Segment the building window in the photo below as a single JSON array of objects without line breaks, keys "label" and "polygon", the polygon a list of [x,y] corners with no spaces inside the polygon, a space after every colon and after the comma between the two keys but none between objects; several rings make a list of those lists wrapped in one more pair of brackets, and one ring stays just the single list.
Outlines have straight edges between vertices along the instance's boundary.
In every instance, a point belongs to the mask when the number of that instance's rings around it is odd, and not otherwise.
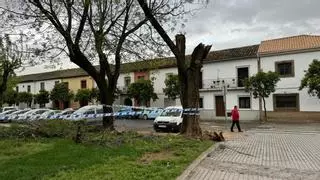
[{"label": "building window", "polygon": [[237,83],[238,87],[244,87],[244,80],[248,78],[249,76],[249,68],[247,67],[240,67],[242,68],[237,68],[237,73],[238,79]]},{"label": "building window", "polygon": [[274,110],[277,111],[299,111],[299,94],[275,94],[273,95],[274,103]]},{"label": "building window", "polygon": [[40,90],[45,90],[45,84],[46,83],[42,82],[40,84]]},{"label": "building window", "polygon": [[129,77],[124,77],[124,83],[125,87],[128,87],[131,83],[131,77],[127,76]]},{"label": "building window", "polygon": [[250,97],[239,97],[239,108],[242,109],[250,109],[251,107]]},{"label": "building window", "polygon": [[59,81],[55,81],[55,85],[60,83],[59,82]]},{"label": "building window", "polygon": [[31,91],[31,86],[29,84],[27,87],[27,92],[30,93]]},{"label": "building window", "polygon": [[203,98],[201,96],[199,99],[199,108],[203,108]]},{"label": "building window", "polygon": [[87,87],[87,81],[85,80],[81,80],[81,89],[86,89]]},{"label": "building window", "polygon": [[281,78],[282,77],[294,77],[294,62],[293,60],[291,61],[286,61],[276,62],[275,64],[275,68],[276,72],[278,72]]},{"label": "building window", "polygon": [[16,92],[19,92],[19,88],[20,87],[16,86]]}]

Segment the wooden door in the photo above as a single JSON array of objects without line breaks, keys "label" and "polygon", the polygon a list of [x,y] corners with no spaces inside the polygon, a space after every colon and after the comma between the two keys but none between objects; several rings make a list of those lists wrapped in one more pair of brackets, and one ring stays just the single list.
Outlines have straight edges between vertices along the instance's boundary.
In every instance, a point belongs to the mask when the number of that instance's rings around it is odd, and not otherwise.
[{"label": "wooden door", "polygon": [[215,96],[215,102],[216,112],[216,116],[225,116],[225,109],[223,100],[223,96]]}]

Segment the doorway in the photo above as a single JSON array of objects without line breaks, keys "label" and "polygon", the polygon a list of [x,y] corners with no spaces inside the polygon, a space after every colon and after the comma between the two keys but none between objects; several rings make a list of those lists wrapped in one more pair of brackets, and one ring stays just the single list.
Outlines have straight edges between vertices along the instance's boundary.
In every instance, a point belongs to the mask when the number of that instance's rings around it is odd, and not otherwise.
[{"label": "doorway", "polygon": [[224,105],[223,96],[215,96],[215,102],[216,112],[216,116],[225,116],[225,109]]}]

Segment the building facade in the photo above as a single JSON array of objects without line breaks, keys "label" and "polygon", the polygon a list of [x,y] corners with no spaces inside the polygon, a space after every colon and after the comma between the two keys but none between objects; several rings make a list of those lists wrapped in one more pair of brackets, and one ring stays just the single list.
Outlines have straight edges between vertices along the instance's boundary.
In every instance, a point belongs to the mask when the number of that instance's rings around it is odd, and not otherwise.
[{"label": "building facade", "polygon": [[[225,113],[230,111],[236,105],[240,108],[240,120],[259,120],[260,115],[261,102],[244,89],[243,80],[254,75],[260,71],[277,71],[280,75],[280,81],[277,85],[276,92],[266,99],[266,105],[268,113],[271,118],[288,117],[288,111],[294,117],[313,119],[319,119],[320,115],[320,100],[315,97],[309,96],[306,89],[299,91],[300,82],[304,75],[304,71],[308,69],[309,64],[315,59],[320,59],[320,36],[301,35],[303,36],[298,36],[262,41],[261,44],[215,51],[210,52],[208,56],[204,61],[203,67],[201,71],[200,98],[201,118],[207,120],[221,120],[225,118]],[[180,99],[172,100],[166,97],[162,90],[165,88],[164,82],[167,76],[171,74],[177,74],[177,70],[174,58],[165,58],[122,64],[117,87],[120,93],[114,104],[127,105],[135,105],[134,99],[128,98],[127,91],[129,85],[139,79],[149,79],[153,81],[155,91],[159,98],[155,101],[150,100],[150,106],[155,107],[164,107],[176,105],[180,105]],[[91,88],[96,87],[95,83],[83,70],[77,69],[72,69],[46,73],[22,76],[22,80],[18,87],[20,91],[26,91],[29,87],[31,93],[37,93],[41,88],[44,81],[46,90],[50,91],[56,82],[67,82],[71,90],[76,93],[78,89],[84,88],[84,80],[86,83],[85,88]],[[71,107],[77,107],[80,105],[76,104]],[[223,104],[226,99],[226,106]]]}]

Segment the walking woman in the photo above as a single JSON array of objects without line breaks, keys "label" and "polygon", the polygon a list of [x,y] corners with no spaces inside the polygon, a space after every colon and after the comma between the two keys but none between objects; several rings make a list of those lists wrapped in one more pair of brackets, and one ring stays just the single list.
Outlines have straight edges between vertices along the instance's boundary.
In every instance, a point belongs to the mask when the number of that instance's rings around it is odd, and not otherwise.
[{"label": "walking woman", "polygon": [[240,116],[237,106],[234,106],[234,107],[231,113],[232,121],[231,132],[235,132],[233,130],[234,125],[236,124],[237,127],[239,132],[242,132],[240,127],[239,120]]}]

